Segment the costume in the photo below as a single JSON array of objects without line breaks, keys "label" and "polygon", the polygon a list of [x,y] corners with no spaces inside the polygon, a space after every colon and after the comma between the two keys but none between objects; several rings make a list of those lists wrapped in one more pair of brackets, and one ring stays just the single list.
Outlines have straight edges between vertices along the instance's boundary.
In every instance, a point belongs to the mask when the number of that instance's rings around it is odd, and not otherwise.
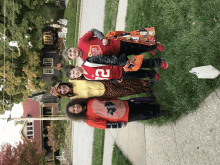
[{"label": "costume", "polygon": [[91,31],[88,31],[87,33],[82,36],[79,40],[77,47],[77,48],[81,50],[82,54],[82,55],[81,59],[84,61],[89,57],[93,56],[104,55],[116,55],[119,53],[120,49],[120,41],[118,40],[109,40],[109,41],[108,45],[103,45],[101,40],[99,38],[95,37]]},{"label": "costume", "polygon": [[[84,62],[88,57],[103,55],[119,55],[119,56],[123,54],[128,55],[136,54],[136,55],[141,53],[156,49],[157,45],[156,46],[156,42],[148,42],[150,44],[142,44],[147,42],[140,42],[128,42],[128,40],[124,40],[124,38],[128,38],[126,37],[118,38],[110,36],[107,37],[108,41],[108,44],[104,46],[102,43],[102,39],[104,39],[104,35],[99,31],[95,29],[91,29],[93,30],[89,31],[80,38],[78,44],[77,48],[81,50],[82,54],[81,58]],[[152,41],[156,41],[155,37],[155,35],[153,39],[151,36],[152,40]],[[156,32],[149,33],[153,35],[156,34],[154,33]],[[131,33],[134,34],[136,33]],[[93,37],[96,36],[98,37]]]},{"label": "costume", "polygon": [[159,117],[160,107],[158,104],[151,104],[144,102],[135,103],[128,100],[127,101],[123,100],[113,99],[109,100],[101,99],[92,99],[87,102],[87,107],[86,116],[87,120],[85,122],[90,126],[102,129],[111,128],[121,128],[122,123],[125,124],[128,122],[139,120],[145,120],[154,118]]},{"label": "costume", "polygon": [[151,85],[149,80],[135,79],[137,80],[125,80],[120,83],[112,83],[109,81],[103,80],[105,81],[100,81],[104,84],[105,88],[105,92],[101,97],[101,98],[105,98],[107,99],[121,97],[126,96],[143,93],[150,93],[151,89],[150,90]]},{"label": "costume", "polygon": [[151,87],[150,81],[146,80],[138,79],[136,80],[126,80],[120,83],[112,83],[108,81],[97,81],[77,80],[69,80],[69,82],[73,84],[73,88],[74,96],[70,99],[83,98],[99,97],[107,99],[119,97],[142,93],[149,93],[150,91],[150,85]]},{"label": "costume", "polygon": [[[82,66],[87,73],[88,74],[84,74],[84,77],[89,80],[118,80],[122,78],[123,79],[135,79],[148,77],[151,79],[155,77],[156,71],[154,70],[145,70],[139,69],[138,71],[132,72],[125,72],[122,66],[106,65],[102,64],[98,64],[89,62],[86,60],[82,65]],[[144,59],[143,64],[142,62],[141,68],[150,68],[160,66],[160,65],[162,61],[161,59],[157,60],[158,59]]]},{"label": "costume", "polygon": [[73,86],[73,90],[74,96],[70,98],[72,99],[81,98],[99,97],[102,96],[105,92],[105,87],[103,83],[96,81],[79,80],[69,80],[69,81]]}]

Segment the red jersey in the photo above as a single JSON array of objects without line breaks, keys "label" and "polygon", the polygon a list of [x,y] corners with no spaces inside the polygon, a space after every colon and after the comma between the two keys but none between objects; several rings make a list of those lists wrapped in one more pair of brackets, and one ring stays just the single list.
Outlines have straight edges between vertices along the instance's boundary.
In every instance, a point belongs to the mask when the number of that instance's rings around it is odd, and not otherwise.
[{"label": "red jersey", "polygon": [[[115,99],[108,100],[106,99],[92,99],[87,102],[87,110],[86,115],[88,120],[85,122],[89,125],[93,127],[104,129],[106,128],[107,122],[125,122],[125,125],[128,121],[129,113],[129,109],[127,101]],[[114,110],[111,112],[110,113],[111,108],[111,106]]]},{"label": "red jersey", "polygon": [[121,79],[122,75],[122,66],[105,65],[99,64],[89,63],[91,62],[86,61],[82,66],[87,73],[88,74],[83,74],[86,79],[91,80],[106,80],[117,79]]},{"label": "red jersey", "polygon": [[81,59],[84,61],[89,57],[93,56],[102,55],[116,55],[119,53],[120,49],[120,40],[118,40],[108,39],[109,43],[106,45],[105,46],[103,45],[101,40],[100,40],[96,37],[94,37],[92,32],[90,31],[87,32],[87,33],[80,38],[78,44],[77,48],[81,50],[82,54],[82,55]]}]

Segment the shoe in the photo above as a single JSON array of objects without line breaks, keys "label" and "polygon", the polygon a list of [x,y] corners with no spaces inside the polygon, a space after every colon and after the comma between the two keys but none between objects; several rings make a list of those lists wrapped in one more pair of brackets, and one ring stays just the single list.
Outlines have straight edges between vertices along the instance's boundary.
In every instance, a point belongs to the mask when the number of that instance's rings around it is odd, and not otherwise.
[{"label": "shoe", "polygon": [[168,64],[164,61],[163,61],[160,66],[162,68],[166,70],[167,70],[168,66]]},{"label": "shoe", "polygon": [[157,45],[156,49],[160,51],[164,51],[165,50],[163,45],[158,42]]},{"label": "shoe", "polygon": [[156,80],[153,80],[151,81],[150,82],[152,88],[157,82]]},{"label": "shoe", "polygon": [[159,110],[158,117],[166,116],[166,111],[165,110],[161,110],[160,112]]},{"label": "shoe", "polygon": [[150,52],[154,57],[155,55],[155,51],[156,53],[155,49],[153,50],[151,50]]},{"label": "shoe", "polygon": [[155,76],[156,80],[159,81],[160,81],[160,76],[156,71]]}]

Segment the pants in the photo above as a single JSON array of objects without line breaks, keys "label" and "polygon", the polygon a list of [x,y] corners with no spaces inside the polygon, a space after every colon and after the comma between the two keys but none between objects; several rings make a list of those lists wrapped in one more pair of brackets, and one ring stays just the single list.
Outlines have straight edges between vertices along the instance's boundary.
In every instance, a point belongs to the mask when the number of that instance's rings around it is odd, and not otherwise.
[{"label": "pants", "polygon": [[137,103],[132,102],[128,101],[129,107],[129,117],[128,122],[131,122],[139,120],[146,120],[155,118],[159,117],[160,105],[158,104],[151,104],[143,102]]},{"label": "pants", "polygon": [[153,45],[151,46],[135,43],[133,43],[121,41],[120,50],[118,54],[119,56],[123,54],[127,55],[125,56],[131,55],[133,54],[138,55],[144,52],[148,52],[148,51],[156,49],[157,45]]},{"label": "pants", "polygon": [[[144,78],[149,77],[151,79],[155,77],[156,71],[154,70],[145,70],[139,69],[138,71],[124,72],[123,70],[122,76],[121,78],[125,80],[128,79],[133,79]],[[162,62],[162,59],[158,58],[156,59],[145,59],[143,60],[141,68],[151,68],[160,66]]]}]

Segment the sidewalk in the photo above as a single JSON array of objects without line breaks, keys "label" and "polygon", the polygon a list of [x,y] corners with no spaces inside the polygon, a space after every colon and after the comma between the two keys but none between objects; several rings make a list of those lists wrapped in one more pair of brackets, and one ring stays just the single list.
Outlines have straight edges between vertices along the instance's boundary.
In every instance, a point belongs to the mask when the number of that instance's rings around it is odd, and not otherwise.
[{"label": "sidewalk", "polygon": [[[134,165],[220,165],[220,99],[220,90],[218,89],[208,96],[200,106],[197,111],[184,116],[175,123],[170,123],[166,125],[160,126],[155,125],[151,126],[136,122],[129,123],[125,128],[116,130],[105,130],[105,137],[103,161],[103,165],[111,165],[113,145],[114,141],[122,151]],[[125,24],[125,17],[123,12],[126,16],[125,5],[122,4],[122,10],[119,5],[116,30],[124,30]],[[127,0],[120,0],[120,4],[126,1]]]},{"label": "sidewalk", "polygon": [[160,164],[177,165],[181,164],[184,165],[216,165],[220,164],[220,156],[219,158],[220,150],[220,119],[220,115],[219,111],[220,107],[220,90],[215,91],[209,96],[206,99],[200,106],[196,112],[187,115],[178,120],[176,124],[171,124],[160,126],[162,127],[156,126],[143,125],[140,123],[136,123],[128,124],[128,127],[117,131],[117,135],[115,139],[117,144],[124,154],[131,160],[132,164],[141,165],[147,164],[148,165],[162,165]]}]

